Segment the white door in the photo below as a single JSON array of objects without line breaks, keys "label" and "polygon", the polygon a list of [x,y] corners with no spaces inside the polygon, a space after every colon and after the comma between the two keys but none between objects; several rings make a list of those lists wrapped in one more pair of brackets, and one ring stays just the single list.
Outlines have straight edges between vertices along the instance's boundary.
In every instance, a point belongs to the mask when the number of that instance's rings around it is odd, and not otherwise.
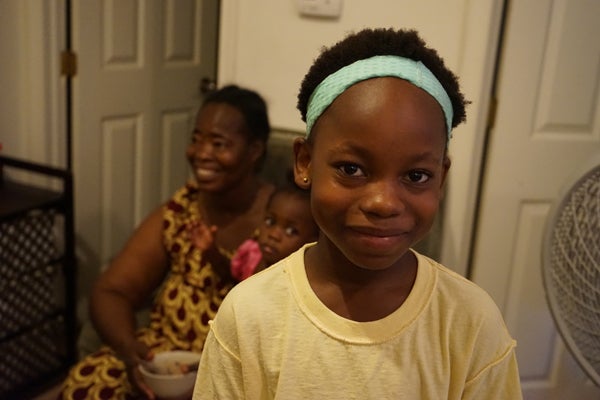
[{"label": "white door", "polygon": [[144,216],[184,183],[188,172],[183,152],[189,140],[195,113],[201,101],[200,84],[202,77],[215,79],[218,17],[218,0],[76,0],[73,4],[73,46],[78,57],[78,72],[74,79],[73,103],[74,127],[73,139],[77,244],[82,289],[122,246],[134,228]]},{"label": "white door", "polygon": [[518,341],[517,354],[525,399],[596,399],[600,399],[600,388],[593,386],[566,350],[555,328],[546,302],[542,283],[541,264],[542,241],[545,221],[551,206],[574,173],[589,159],[600,151],[600,1],[595,0],[509,1],[506,30],[497,85],[498,106],[495,126],[491,133],[483,183],[481,205],[471,278],[491,294],[502,310],[509,329]]}]

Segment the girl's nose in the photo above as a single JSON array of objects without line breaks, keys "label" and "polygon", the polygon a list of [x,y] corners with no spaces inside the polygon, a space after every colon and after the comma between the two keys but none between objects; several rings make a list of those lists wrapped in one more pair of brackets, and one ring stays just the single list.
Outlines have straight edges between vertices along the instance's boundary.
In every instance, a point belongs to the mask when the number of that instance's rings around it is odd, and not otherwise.
[{"label": "girl's nose", "polygon": [[395,180],[382,180],[370,183],[366,186],[360,206],[361,210],[366,213],[377,217],[386,218],[398,215],[405,209],[405,205],[403,197],[401,184]]}]

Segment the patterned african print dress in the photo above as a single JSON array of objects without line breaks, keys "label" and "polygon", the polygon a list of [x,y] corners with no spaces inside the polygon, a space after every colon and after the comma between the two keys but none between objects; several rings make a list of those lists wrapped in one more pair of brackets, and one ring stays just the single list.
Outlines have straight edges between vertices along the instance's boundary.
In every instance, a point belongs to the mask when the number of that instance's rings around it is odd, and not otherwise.
[{"label": "patterned african print dress", "polygon": [[[200,251],[194,247],[189,239],[188,225],[201,219],[198,207],[198,192],[195,183],[189,183],[177,191],[164,208],[163,229],[163,242],[169,254],[171,269],[153,304],[149,327],[138,329],[137,338],[156,352],[171,350],[188,350],[201,352],[209,329],[208,323],[214,316],[223,299],[234,284],[225,282],[215,273],[209,262],[203,262]],[[119,360],[110,348],[106,346],[83,359],[73,367],[64,383],[59,399],[136,399],[127,378],[124,363]]]}]

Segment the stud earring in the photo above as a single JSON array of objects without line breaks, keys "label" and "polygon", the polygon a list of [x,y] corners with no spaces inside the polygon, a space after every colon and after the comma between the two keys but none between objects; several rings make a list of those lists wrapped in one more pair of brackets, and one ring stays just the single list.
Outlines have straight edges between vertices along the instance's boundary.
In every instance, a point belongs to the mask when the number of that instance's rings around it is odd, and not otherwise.
[{"label": "stud earring", "polygon": [[308,183],[309,181],[310,180],[306,177],[304,177],[303,180],[304,183]]}]

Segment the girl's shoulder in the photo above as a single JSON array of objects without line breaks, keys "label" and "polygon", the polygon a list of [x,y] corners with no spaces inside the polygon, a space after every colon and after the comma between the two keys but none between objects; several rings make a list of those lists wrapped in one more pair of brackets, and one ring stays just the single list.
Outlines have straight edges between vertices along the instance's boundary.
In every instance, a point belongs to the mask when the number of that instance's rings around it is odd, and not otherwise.
[{"label": "girl's shoulder", "polygon": [[431,299],[431,304],[443,314],[463,321],[454,321],[458,323],[465,323],[475,328],[485,326],[499,328],[507,332],[500,310],[492,297],[481,287],[474,282],[439,263],[419,254],[419,265],[429,265],[435,277],[435,284]]}]

